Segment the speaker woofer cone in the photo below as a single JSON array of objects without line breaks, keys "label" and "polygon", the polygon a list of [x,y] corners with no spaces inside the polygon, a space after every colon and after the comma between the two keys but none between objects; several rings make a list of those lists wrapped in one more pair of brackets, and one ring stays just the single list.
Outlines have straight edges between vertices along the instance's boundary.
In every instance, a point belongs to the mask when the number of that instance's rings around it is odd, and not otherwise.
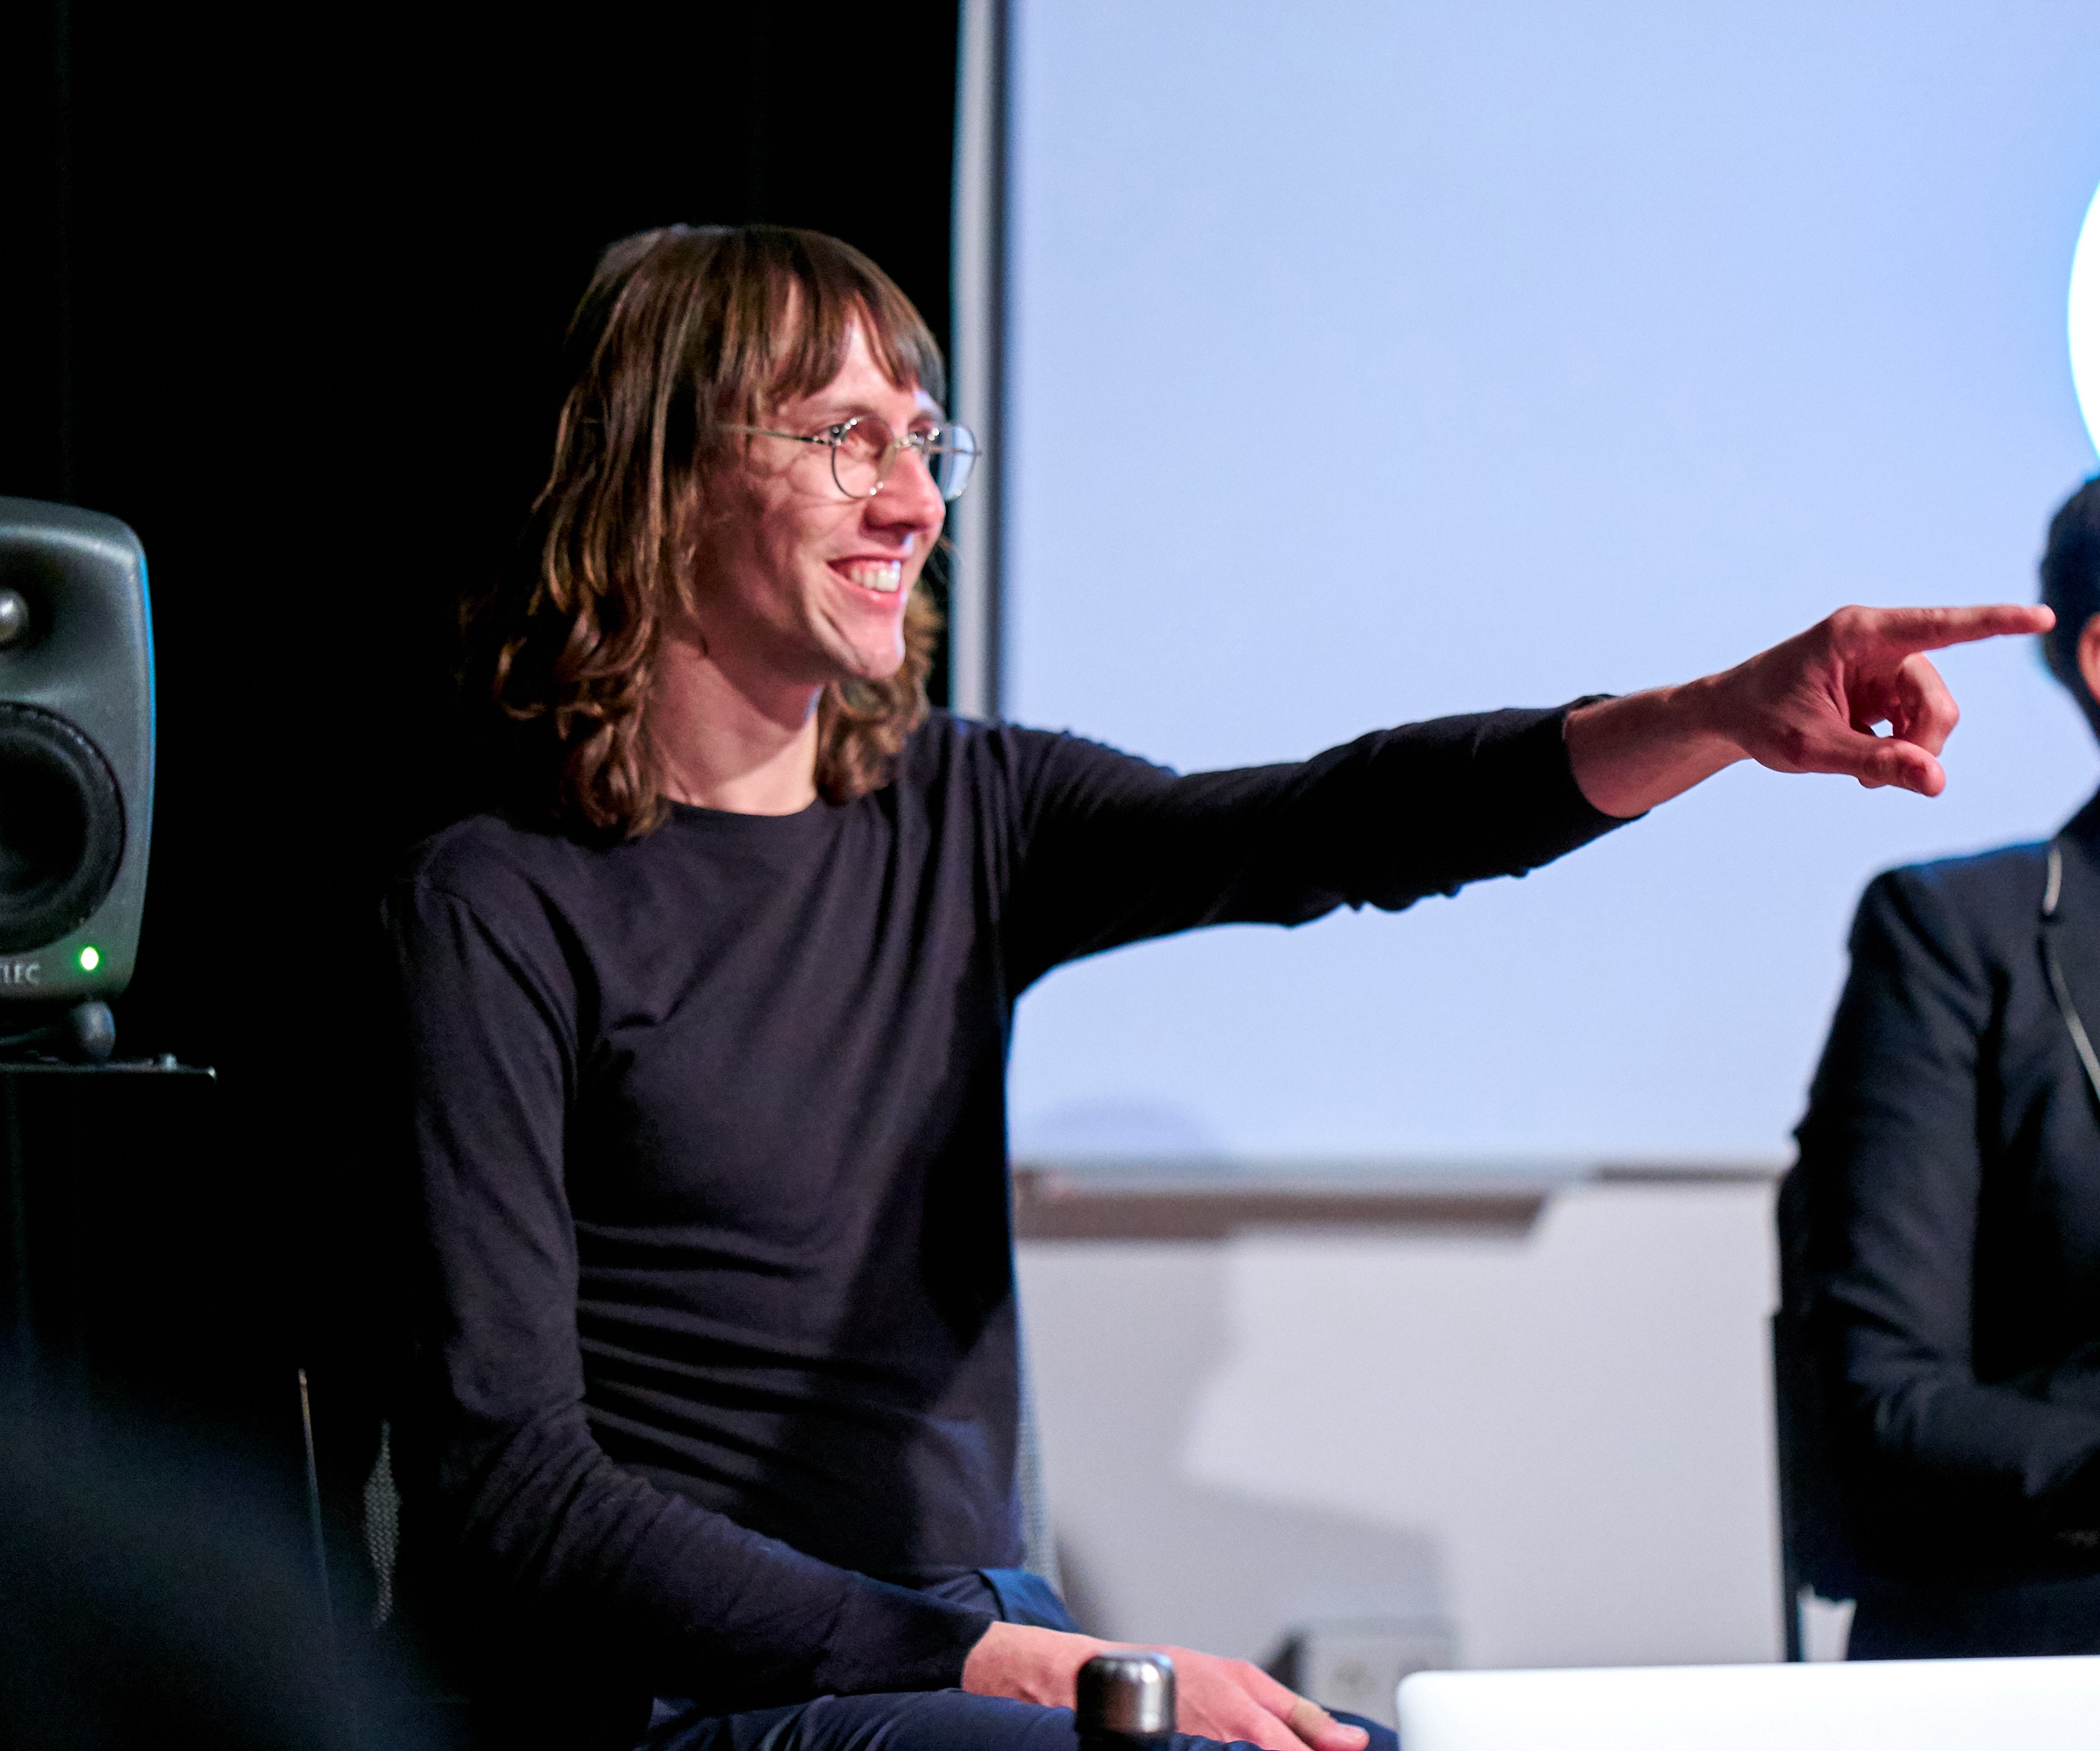
[{"label": "speaker woofer cone", "polygon": [[73,724],[53,713],[20,703],[0,702],[0,954],[38,948],[64,936],[89,918],[108,895],[118,871],[125,844],[125,815],[117,783],[99,750]]}]

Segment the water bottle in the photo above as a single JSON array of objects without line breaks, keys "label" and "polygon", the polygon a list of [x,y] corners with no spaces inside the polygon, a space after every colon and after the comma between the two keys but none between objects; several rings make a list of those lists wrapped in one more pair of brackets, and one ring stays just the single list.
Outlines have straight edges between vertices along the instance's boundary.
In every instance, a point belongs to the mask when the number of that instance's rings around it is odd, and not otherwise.
[{"label": "water bottle", "polygon": [[1093,1657],[1081,1668],[1077,1678],[1076,1714],[1082,1751],[1165,1751],[1176,1729],[1176,1681],[1172,1660],[1162,1653],[1119,1649]]}]

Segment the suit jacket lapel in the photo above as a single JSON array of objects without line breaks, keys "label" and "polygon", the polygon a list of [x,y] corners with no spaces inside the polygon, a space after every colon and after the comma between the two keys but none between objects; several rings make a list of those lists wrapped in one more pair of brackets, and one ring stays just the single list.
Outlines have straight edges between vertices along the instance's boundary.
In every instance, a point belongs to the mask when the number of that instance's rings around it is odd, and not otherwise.
[{"label": "suit jacket lapel", "polygon": [[[2100,1047],[2100,796],[2096,796],[2064,827],[2060,836],[2064,849],[2062,884],[2054,924],[2041,927],[2051,930],[2064,977],[2088,1032]],[[2042,898],[2038,891],[2035,901],[2038,920]]]}]

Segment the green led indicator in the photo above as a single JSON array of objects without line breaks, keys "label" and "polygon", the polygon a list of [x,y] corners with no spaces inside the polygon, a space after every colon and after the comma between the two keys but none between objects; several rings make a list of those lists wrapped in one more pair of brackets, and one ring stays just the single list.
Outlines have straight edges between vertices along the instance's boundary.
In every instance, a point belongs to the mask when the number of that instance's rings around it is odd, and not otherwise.
[{"label": "green led indicator", "polygon": [[92,973],[99,965],[101,958],[99,949],[91,944],[82,947],[78,953],[78,964],[82,971]]}]

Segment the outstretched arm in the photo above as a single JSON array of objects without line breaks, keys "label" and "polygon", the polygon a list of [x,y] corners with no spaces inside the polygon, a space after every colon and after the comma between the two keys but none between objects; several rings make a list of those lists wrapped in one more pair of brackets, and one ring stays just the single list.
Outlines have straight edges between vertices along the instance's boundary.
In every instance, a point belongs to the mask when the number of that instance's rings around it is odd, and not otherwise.
[{"label": "outstretched arm", "polygon": [[2000,606],[1909,609],[1844,608],[1802,633],[1718,675],[1581,707],[1567,719],[1566,737],[1573,774],[1586,798],[1603,813],[1624,818],[1643,813],[1745,757],[1780,772],[1847,774],[1868,787],[1895,785],[1935,796],[1946,783],[1937,756],[1959,717],[1952,696],[1922,652],[1996,636],[2046,632],[2054,616],[2045,606]]}]

